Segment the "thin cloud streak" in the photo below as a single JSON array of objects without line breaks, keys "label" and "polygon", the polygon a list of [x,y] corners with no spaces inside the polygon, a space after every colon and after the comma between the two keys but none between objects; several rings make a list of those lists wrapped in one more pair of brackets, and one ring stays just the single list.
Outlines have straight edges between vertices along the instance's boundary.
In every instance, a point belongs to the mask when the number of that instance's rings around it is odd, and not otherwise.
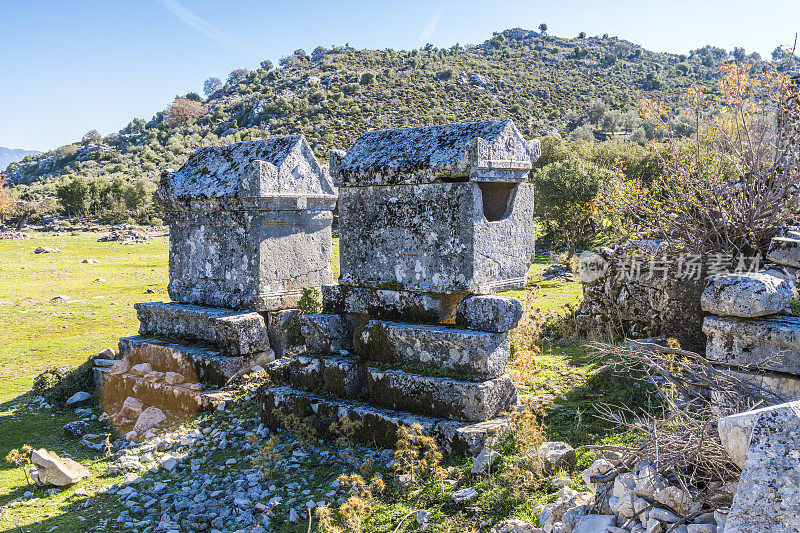
[{"label": "thin cloud streak", "polygon": [[419,48],[425,45],[435,31],[439,23],[444,11],[444,4],[442,4],[433,14],[429,19],[423,28],[417,40],[416,48]]},{"label": "thin cloud streak", "polygon": [[161,6],[172,13],[184,23],[214,40],[222,44],[231,48],[240,48],[254,53],[256,52],[241,41],[217,28],[180,4],[175,0],[156,0]]}]

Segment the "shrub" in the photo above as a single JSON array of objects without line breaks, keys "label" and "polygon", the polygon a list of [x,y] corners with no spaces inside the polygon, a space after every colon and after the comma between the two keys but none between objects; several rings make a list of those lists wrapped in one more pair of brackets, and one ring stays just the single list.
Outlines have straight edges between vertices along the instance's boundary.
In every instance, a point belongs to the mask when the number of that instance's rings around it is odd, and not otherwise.
[{"label": "shrub", "polygon": [[94,392],[94,382],[92,377],[93,357],[76,368],[70,366],[54,367],[49,367],[34,379],[33,392],[37,395],[43,396],[48,402],[57,405],[64,405],[67,399],[79,391]]}]

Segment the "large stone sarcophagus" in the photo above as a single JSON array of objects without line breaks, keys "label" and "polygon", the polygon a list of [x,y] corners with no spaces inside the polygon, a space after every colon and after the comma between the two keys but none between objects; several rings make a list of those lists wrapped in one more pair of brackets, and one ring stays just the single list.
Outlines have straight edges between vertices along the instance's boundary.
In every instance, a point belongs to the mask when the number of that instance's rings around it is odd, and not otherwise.
[{"label": "large stone sarcophagus", "polygon": [[333,281],[330,267],[332,211],[336,201],[335,191],[325,168],[319,164],[304,136],[296,135],[203,148],[195,152],[178,171],[164,174],[159,185],[159,195],[164,204],[170,229],[169,294],[173,301],[234,309],[265,311],[294,308],[304,286],[320,286]]},{"label": "large stone sarcophagus", "polygon": [[538,141],[526,141],[511,120],[503,120],[379,131],[365,133],[345,152],[334,152],[331,157],[331,173],[339,190],[341,269],[341,285],[446,294],[490,294],[497,291],[523,287],[534,255],[533,185],[526,183],[532,160],[537,160],[540,148]]}]

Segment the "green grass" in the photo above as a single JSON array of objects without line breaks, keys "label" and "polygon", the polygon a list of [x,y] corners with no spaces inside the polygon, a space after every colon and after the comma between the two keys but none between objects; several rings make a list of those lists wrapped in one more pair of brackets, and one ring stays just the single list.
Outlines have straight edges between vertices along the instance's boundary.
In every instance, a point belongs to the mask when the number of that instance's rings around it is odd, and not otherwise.
[{"label": "green grass", "polygon": [[[97,489],[123,479],[100,477],[108,463],[99,453],[89,452],[62,434],[61,425],[76,418],[71,412],[31,411],[26,407],[33,378],[48,366],[66,364],[77,366],[107,347],[115,347],[119,337],[136,333],[138,325],[133,302],[167,299],[167,235],[156,235],[148,245],[125,245],[96,242],[101,233],[75,234],[39,234],[28,240],[0,241],[0,459],[23,444],[51,449],[82,461],[95,475],[77,485],[86,488],[94,505],[84,509],[85,497],[73,498],[74,486],[47,498],[39,488],[36,501],[2,511],[3,507],[27,490],[21,469],[0,462],[0,531],[59,532],[90,530],[104,518],[115,518],[121,509],[113,497],[96,495]],[[565,440],[578,448],[578,464],[569,474],[575,488],[581,488],[580,471],[590,463],[593,455],[586,445],[623,441],[630,438],[621,428],[597,417],[603,403],[646,409],[651,395],[625,379],[595,373],[599,365],[579,342],[545,343],[524,369],[527,374],[521,392],[538,397],[545,406],[542,418],[548,440]],[[501,476],[516,456],[506,443],[496,446],[503,456],[491,477],[469,476],[470,458],[448,458],[447,463],[467,486],[475,486],[482,496],[473,504],[482,510],[474,512],[453,504],[448,491],[434,485],[408,492],[393,487],[380,497],[364,531],[392,531],[402,516],[415,509],[428,509],[433,515],[429,531],[469,530],[484,519],[498,520],[511,515],[532,520],[535,506],[554,497],[546,483],[538,490],[521,498]],[[541,313],[563,314],[565,305],[579,303],[582,294],[580,281],[542,280],[540,275],[550,261],[540,256],[530,270],[529,283],[537,285],[532,303]],[[305,531],[305,524],[299,527],[276,521],[275,531]],[[334,241],[333,276],[339,278],[338,241]],[[38,245],[64,250],[55,254],[33,254]],[[526,298],[526,291],[510,291],[506,294]],[[81,264],[86,257],[99,260],[96,265]],[[413,516],[400,531],[412,531]],[[67,296],[62,304],[51,301],[57,295]],[[112,521],[106,529],[119,531],[119,525]],[[216,458],[245,452],[230,450]],[[320,472],[320,479],[334,474]]]}]

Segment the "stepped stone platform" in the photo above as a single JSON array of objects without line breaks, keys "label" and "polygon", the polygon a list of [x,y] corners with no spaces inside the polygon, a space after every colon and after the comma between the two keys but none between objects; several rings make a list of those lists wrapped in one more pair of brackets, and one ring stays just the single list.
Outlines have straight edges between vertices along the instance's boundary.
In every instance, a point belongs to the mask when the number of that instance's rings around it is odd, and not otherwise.
[{"label": "stepped stone platform", "polygon": [[510,353],[510,341],[507,332],[495,333],[459,329],[436,325],[416,324],[372,320],[356,331],[354,341],[356,353],[367,359],[379,362],[397,365],[415,365],[468,375],[472,379],[492,379],[503,375]]},{"label": "stepped stone platform", "polygon": [[132,366],[142,363],[149,363],[154,371],[173,372],[183,375],[185,379],[205,382],[221,387],[256,365],[265,366],[269,361],[269,352],[259,352],[238,356],[228,356],[212,349],[184,345],[141,336],[124,337],[119,340],[120,354],[128,359]]},{"label": "stepped stone platform", "polygon": [[737,366],[796,374],[800,374],[800,317],[776,315],[768,318],[756,319],[746,319],[731,317],[709,316],[704,320],[703,329],[708,339],[706,351],[706,358],[712,361]]},{"label": "stepped stone platform", "polygon": [[128,397],[137,398],[146,405],[156,405],[164,411],[174,411],[188,414],[215,409],[220,403],[230,399],[229,394],[223,391],[215,390],[208,390],[198,383],[188,383],[172,385],[162,381],[151,381],[145,376],[138,376],[131,372],[126,372],[116,375],[109,375],[103,379],[104,384],[101,390],[102,403],[104,407],[121,404]]},{"label": "stepped stone platform", "polygon": [[222,350],[234,355],[242,355],[263,352],[268,354],[271,350],[264,316],[255,312],[245,312],[219,308],[212,308],[189,304],[156,302],[134,304],[140,323],[139,334],[145,336],[150,335],[203,341],[218,344]]},{"label": "stepped stone platform", "polygon": [[287,412],[312,421],[322,432],[343,416],[361,424],[356,436],[364,442],[394,448],[399,427],[420,424],[444,453],[476,454],[507,430],[508,420],[497,416],[516,407],[516,388],[505,370],[510,352],[509,330],[520,320],[522,307],[517,300],[493,296],[494,291],[524,286],[534,250],[533,189],[526,181],[532,163],[538,155],[538,141],[526,141],[510,120],[369,132],[361,136],[347,152],[332,152],[330,162],[331,174],[339,188],[341,285],[323,287],[323,312],[300,317],[307,353],[291,355],[269,365],[268,371],[281,386],[261,389],[262,420],[270,427],[279,427]]},{"label": "stepped stone platform", "polygon": [[444,453],[453,453],[463,455],[473,455],[479,453],[490,439],[500,438],[508,432],[508,421],[504,419],[489,420],[477,423],[469,423],[429,417],[377,407],[365,402],[328,397],[285,386],[281,387],[262,388],[259,393],[262,423],[270,427],[280,427],[282,412],[290,412],[301,417],[307,417],[323,432],[332,423],[345,417],[362,424],[355,437],[363,443],[385,448],[393,448],[397,441],[397,429],[419,423],[425,432],[436,439],[438,448]]}]

